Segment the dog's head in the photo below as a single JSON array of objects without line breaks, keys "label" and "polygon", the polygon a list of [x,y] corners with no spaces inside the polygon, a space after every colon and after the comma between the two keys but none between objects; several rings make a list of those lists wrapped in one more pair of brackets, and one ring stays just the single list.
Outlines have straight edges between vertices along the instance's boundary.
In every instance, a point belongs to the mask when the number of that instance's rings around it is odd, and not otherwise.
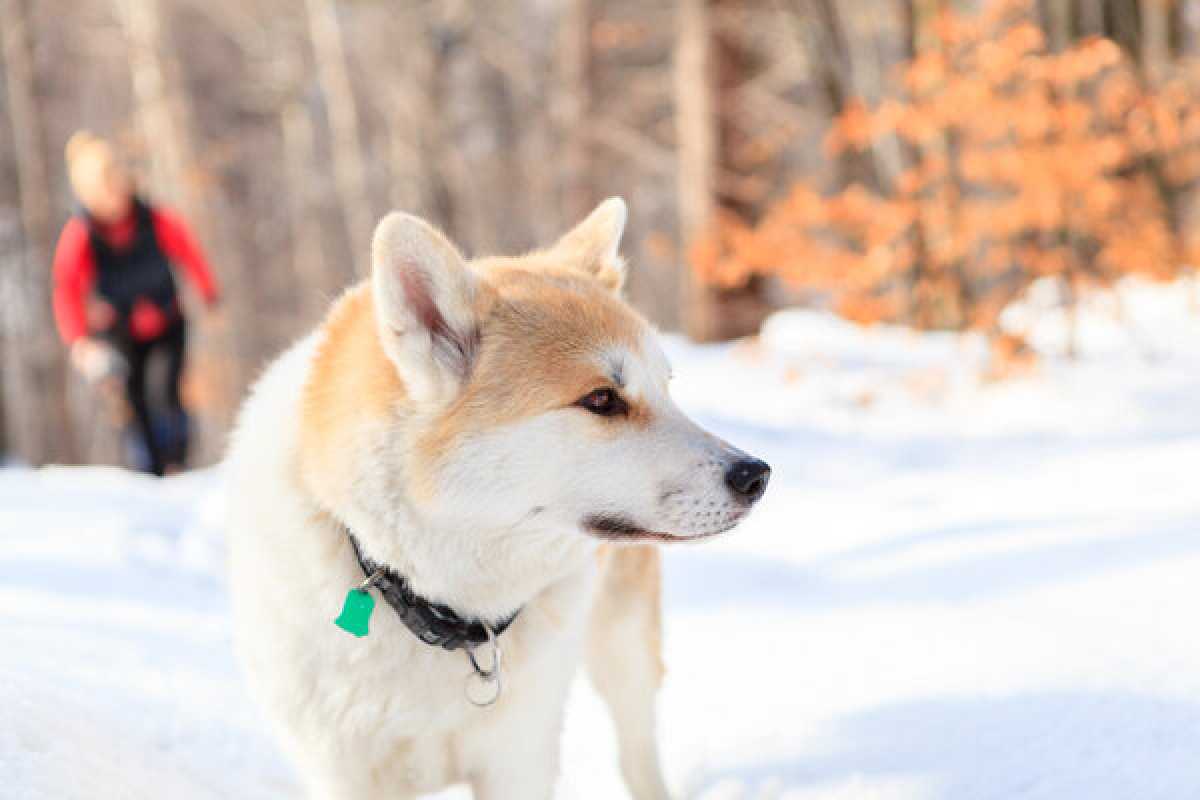
[{"label": "dog's head", "polygon": [[670,368],[650,325],[618,297],[626,268],[617,251],[626,216],[623,200],[606,201],[551,248],[525,257],[467,263],[454,246],[423,220],[395,213],[381,222],[374,238],[372,287],[382,346],[429,424],[419,433],[410,463],[422,503],[433,516],[478,514],[480,525],[536,517],[607,539],[692,538],[719,533],[735,525],[762,495],[769,476],[769,467],[702,430],[681,413],[669,396]]},{"label": "dog's head", "polygon": [[417,217],[396,213],[382,220],[374,235],[371,289],[375,334],[403,393],[394,433],[404,441],[374,441],[373,450],[400,458],[408,506],[431,525],[482,530],[535,528],[613,540],[667,540],[700,538],[726,531],[742,519],[767,488],[769,467],[699,428],[678,409],[669,396],[670,367],[651,326],[618,297],[626,269],[617,249],[627,215],[623,201],[614,198],[603,203],[583,222],[548,249],[517,258],[485,259],[469,263],[443,235]]}]

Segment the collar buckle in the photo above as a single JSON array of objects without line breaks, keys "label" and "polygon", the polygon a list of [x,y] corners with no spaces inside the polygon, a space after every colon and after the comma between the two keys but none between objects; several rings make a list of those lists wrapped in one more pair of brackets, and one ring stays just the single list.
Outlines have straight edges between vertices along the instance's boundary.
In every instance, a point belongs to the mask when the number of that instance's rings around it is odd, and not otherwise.
[{"label": "collar buckle", "polygon": [[496,703],[502,690],[501,675],[501,666],[502,652],[495,633],[489,625],[481,623],[488,637],[486,644],[491,651],[491,666],[485,669],[479,663],[476,657],[476,650],[482,649],[485,645],[477,645],[466,648],[467,657],[473,672],[467,677],[466,695],[469,702],[478,707],[486,707]]},{"label": "collar buckle", "polygon": [[368,575],[366,579],[358,586],[358,591],[368,591],[373,585],[377,585],[383,577],[383,569],[376,569]]}]

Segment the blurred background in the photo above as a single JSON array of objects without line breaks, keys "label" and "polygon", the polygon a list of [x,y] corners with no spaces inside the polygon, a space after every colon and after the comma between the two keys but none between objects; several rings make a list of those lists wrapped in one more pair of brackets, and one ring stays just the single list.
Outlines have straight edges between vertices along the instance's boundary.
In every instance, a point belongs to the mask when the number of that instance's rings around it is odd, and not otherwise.
[{"label": "blurred background", "polygon": [[769,311],[789,304],[827,307],[856,322],[984,332],[997,375],[1023,363],[1029,351],[1020,335],[997,326],[1000,311],[1038,278],[1053,277],[1063,306],[1130,273],[1170,280],[1195,261],[1195,178],[1199,172],[1200,4],[1197,0],[706,0],[507,0],[491,3],[323,0],[0,0],[0,174],[1,450],[27,463],[116,461],[119,450],[91,395],[72,374],[50,318],[51,258],[56,235],[75,208],[61,154],[70,134],[83,126],[112,138],[134,166],[144,193],[181,211],[208,252],[224,288],[224,308],[196,331],[186,395],[201,419],[198,463],[214,461],[239,398],[266,358],[311,326],[340,289],[363,274],[371,226],[389,208],[403,208],[433,219],[471,254],[520,251],[549,241],[606,195],[623,194],[633,209],[625,248],[634,265],[629,298],[656,323],[701,341],[752,334]]},{"label": "blurred background", "polygon": [[[278,798],[296,796],[294,775],[275,748],[232,659],[225,585],[225,473],[216,467],[161,480],[110,467],[26,467],[131,462],[112,403],[73,366],[51,311],[60,233],[83,229],[63,156],[68,138],[83,127],[114,141],[147,199],[175,210],[208,254],[220,293],[181,279],[190,326],[183,398],[194,413],[192,467],[218,462],[240,397],[269,359],[314,325],[343,287],[365,276],[372,225],[392,207],[436,221],[470,254],[512,253],[551,242],[607,195],[628,200],[629,299],[664,330],[675,401],[701,425],[772,464],[771,490],[735,534],[664,557],[665,661],[659,736],[669,786],[688,800],[1129,800],[1193,798],[1200,783],[1200,496],[1195,487],[1200,454],[1200,207],[1200,0],[491,0],[481,3],[392,0],[0,0],[0,467],[0,784],[5,800]],[[568,704],[559,797],[593,800],[625,797],[601,700],[580,679]]]}]

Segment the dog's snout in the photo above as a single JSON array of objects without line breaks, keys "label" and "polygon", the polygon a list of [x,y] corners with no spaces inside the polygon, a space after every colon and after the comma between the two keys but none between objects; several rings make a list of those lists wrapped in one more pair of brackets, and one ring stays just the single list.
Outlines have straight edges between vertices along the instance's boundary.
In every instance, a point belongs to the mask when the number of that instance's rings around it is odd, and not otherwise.
[{"label": "dog's snout", "polygon": [[748,503],[755,503],[763,494],[767,486],[771,472],[769,465],[762,461],[754,458],[745,458],[734,462],[725,473],[725,482],[738,498]]}]

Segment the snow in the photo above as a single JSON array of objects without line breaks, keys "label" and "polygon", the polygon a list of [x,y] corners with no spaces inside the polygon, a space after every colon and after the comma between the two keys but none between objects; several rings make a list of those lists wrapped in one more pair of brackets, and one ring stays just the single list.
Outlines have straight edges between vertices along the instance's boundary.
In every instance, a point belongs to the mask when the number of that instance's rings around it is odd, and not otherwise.
[{"label": "snow", "polygon": [[[665,582],[667,679],[660,699],[661,739],[669,782],[681,797],[727,800],[838,798],[1185,798],[1200,788],[1200,645],[1194,614],[1200,603],[1200,315],[1190,306],[1192,287],[1127,284],[1084,309],[1077,324],[1082,360],[1061,359],[1067,323],[1037,294],[1005,317],[1045,354],[1033,375],[997,384],[980,378],[985,349],[980,341],[880,327],[864,330],[819,313],[795,311],[774,316],[758,341],[700,348],[670,339],[677,397],[701,422],[774,465],[774,479],[761,508],[743,528],[713,543],[670,551]],[[212,471],[159,481],[98,468],[8,469],[0,472],[0,791],[4,798],[269,798],[294,796],[296,785],[239,678],[230,651],[221,563],[221,475]],[[590,687],[580,680],[568,705],[561,798],[622,798],[610,725]],[[461,788],[438,797],[465,798]]]}]

